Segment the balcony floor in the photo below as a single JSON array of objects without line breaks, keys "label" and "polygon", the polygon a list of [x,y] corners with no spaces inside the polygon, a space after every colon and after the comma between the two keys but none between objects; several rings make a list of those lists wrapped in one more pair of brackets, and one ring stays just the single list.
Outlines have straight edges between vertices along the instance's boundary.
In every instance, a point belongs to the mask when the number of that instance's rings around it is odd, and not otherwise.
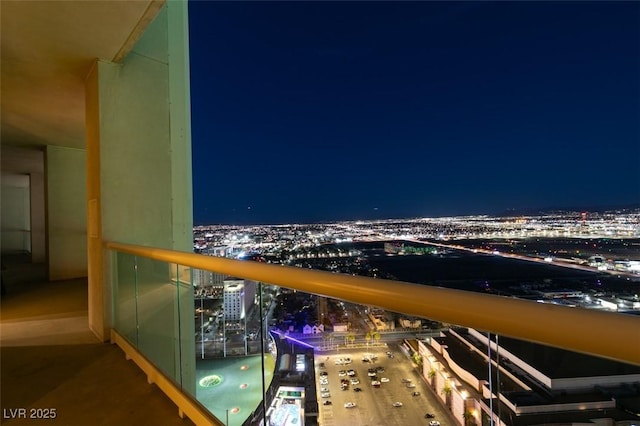
[{"label": "balcony floor", "polygon": [[[87,279],[56,282],[35,281],[7,284],[7,293],[2,297],[0,327],[1,391],[0,403],[3,409],[1,423],[11,425],[56,424],[73,426],[100,425],[194,425],[189,419],[178,417],[178,408],[154,385],[148,384],[144,373],[132,362],[125,359],[125,355],[117,346],[99,342],[89,330],[87,323]],[[48,421],[29,419],[30,409],[56,409],[56,419]],[[26,408],[27,418],[15,418],[17,412],[12,410]]]}]

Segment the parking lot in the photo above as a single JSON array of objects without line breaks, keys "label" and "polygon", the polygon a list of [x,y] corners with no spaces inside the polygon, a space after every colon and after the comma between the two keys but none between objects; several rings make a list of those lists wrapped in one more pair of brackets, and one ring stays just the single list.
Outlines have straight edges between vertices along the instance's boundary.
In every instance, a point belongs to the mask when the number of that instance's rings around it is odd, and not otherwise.
[{"label": "parking lot", "polygon": [[[375,350],[369,349],[340,350],[340,353],[316,354],[316,382],[320,406],[320,424],[326,426],[357,425],[361,426],[370,425],[429,425],[429,421],[439,421],[442,426],[450,424],[449,418],[429,387],[420,376],[409,359],[397,350],[390,350],[391,358],[387,353],[387,348],[376,348]],[[425,418],[426,413],[433,414],[434,418]]]}]

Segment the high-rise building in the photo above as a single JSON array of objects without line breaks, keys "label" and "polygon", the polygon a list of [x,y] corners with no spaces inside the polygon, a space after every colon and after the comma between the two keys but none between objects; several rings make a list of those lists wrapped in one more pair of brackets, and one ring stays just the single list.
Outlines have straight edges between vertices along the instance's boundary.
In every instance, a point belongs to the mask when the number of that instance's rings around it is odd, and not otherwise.
[{"label": "high-rise building", "polygon": [[205,288],[222,289],[224,284],[225,275],[223,274],[204,270],[196,269],[192,271],[193,277],[193,285],[196,287]]},{"label": "high-rise building", "polygon": [[235,278],[228,278],[224,280],[224,316],[225,320],[240,320],[245,319],[253,306],[255,301],[257,283],[253,281]]}]

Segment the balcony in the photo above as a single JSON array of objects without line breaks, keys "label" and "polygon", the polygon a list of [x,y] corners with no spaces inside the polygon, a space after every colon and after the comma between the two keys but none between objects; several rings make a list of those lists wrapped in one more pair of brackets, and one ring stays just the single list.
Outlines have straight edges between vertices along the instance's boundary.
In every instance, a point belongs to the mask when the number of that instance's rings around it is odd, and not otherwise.
[{"label": "balcony", "polygon": [[[374,307],[416,318],[426,318],[448,324],[453,324],[632,364],[640,364],[639,348],[625,343],[638,329],[640,319],[633,316],[571,308],[483,294],[275,265],[211,257],[181,252],[115,243],[106,243],[112,275],[114,318],[113,340],[134,359],[139,352],[144,359],[142,369],[167,381],[158,385],[190,396],[196,408],[209,410],[224,424],[259,424],[262,415],[274,416],[272,403],[281,379],[279,375],[285,347],[281,347],[269,332],[270,304],[275,294],[290,291],[307,301],[319,295],[331,301]],[[229,292],[230,283],[245,279],[242,295],[259,301],[255,319],[241,315],[216,323],[217,311],[204,301],[208,295],[202,294],[194,300],[194,271],[207,271],[233,277],[221,291]],[[301,354],[309,344],[317,358],[350,348],[347,336],[352,334],[365,344],[365,325],[353,328],[338,340],[300,339]],[[306,388],[306,414],[321,411],[320,399]],[[227,316],[234,307],[226,303],[235,296],[218,294],[224,300]],[[465,397],[459,397],[453,408],[463,410]],[[432,354],[422,347],[425,356],[431,356],[441,349],[436,345]],[[256,339],[242,338],[250,332],[255,333]],[[308,382],[309,378],[300,377],[297,384]],[[446,375],[443,383],[455,383]],[[469,392],[459,386],[462,396]],[[375,346],[369,337],[366,343]],[[461,368],[453,363],[454,370]]]},{"label": "balcony", "polygon": [[[87,279],[78,279],[49,282],[22,275],[25,264],[3,256],[3,264],[9,274],[5,277],[6,293],[2,298],[2,317],[0,323],[0,339],[2,363],[1,375],[3,422],[17,425],[43,422],[73,426],[154,424],[187,426],[194,423],[178,416],[175,405],[156,387],[148,385],[145,375],[134,363],[126,360],[121,350],[114,345],[101,342],[89,329],[87,319]],[[45,409],[38,413],[18,412],[22,409]],[[29,418],[30,414],[39,415],[40,419]]]}]

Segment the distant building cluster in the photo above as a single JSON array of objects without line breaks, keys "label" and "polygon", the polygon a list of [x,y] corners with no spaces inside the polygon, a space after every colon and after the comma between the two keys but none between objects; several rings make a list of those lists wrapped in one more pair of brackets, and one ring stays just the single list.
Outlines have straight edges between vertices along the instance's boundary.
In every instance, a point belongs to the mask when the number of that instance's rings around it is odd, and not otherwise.
[{"label": "distant building cluster", "polygon": [[[627,274],[640,277],[640,209],[599,213],[573,212],[554,212],[547,215],[508,217],[475,216],[339,222],[320,224],[255,225],[249,226],[214,225],[194,227],[194,251],[207,255],[231,258],[257,259],[269,262],[314,267],[312,263],[295,263],[302,259],[339,259],[354,258],[354,262],[363,254],[356,244],[363,242],[384,242],[384,253],[396,255],[436,255],[451,249],[471,250],[476,252],[513,256],[616,274]],[[220,278],[201,276],[194,282],[198,287],[219,285]],[[336,261],[324,269],[353,274],[353,268],[341,269]],[[216,282],[204,284],[208,278]],[[378,276],[373,270],[370,276]]]},{"label": "distant building cluster", "polygon": [[640,239],[640,209],[599,213],[571,212],[557,212],[536,216],[494,217],[485,215],[452,217],[378,220],[372,221],[351,221],[314,224],[255,225],[247,226],[221,225],[198,226],[194,228],[194,251],[217,256],[233,257],[245,252],[257,251],[266,254],[320,246],[324,244],[337,244],[358,241],[406,240],[419,239],[448,241],[497,238],[502,239],[553,238],[593,238]]}]

